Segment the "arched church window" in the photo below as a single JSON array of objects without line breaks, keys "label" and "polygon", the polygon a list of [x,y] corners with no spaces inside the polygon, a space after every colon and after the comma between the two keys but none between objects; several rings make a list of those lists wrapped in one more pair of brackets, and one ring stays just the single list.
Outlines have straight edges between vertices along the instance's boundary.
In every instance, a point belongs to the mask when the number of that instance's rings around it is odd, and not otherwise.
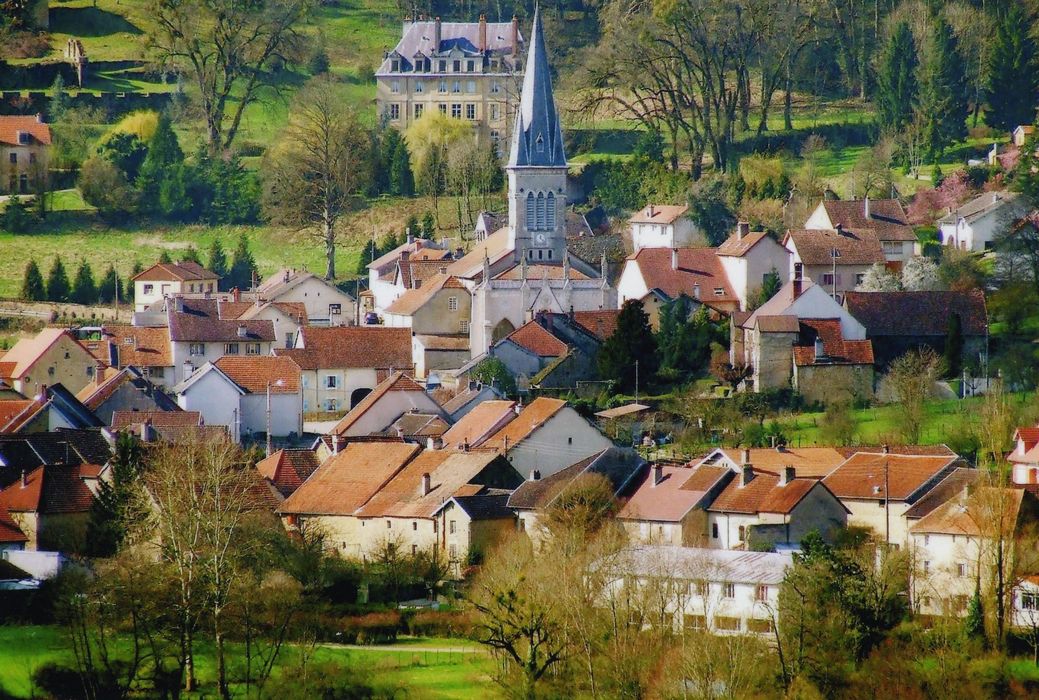
[{"label": "arched church window", "polygon": [[539,192],[536,199],[536,206],[535,229],[538,230],[544,230],[546,227],[546,202],[544,193]]},{"label": "arched church window", "polygon": [[556,212],[555,197],[553,193],[549,192],[547,196],[546,229],[550,230],[554,230],[556,225]]},{"label": "arched church window", "polygon": [[534,227],[535,221],[535,201],[533,192],[528,192],[526,202],[526,220],[528,229]]}]

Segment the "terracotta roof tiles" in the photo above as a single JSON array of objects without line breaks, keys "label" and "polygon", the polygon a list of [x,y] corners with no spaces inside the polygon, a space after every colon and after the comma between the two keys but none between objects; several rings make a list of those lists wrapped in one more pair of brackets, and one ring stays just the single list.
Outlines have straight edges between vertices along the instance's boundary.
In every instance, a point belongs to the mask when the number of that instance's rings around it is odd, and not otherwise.
[{"label": "terracotta roof tiles", "polygon": [[0,143],[11,145],[21,145],[18,136],[19,132],[24,132],[29,134],[38,142],[45,145],[51,144],[51,133],[49,125],[41,121],[37,116],[3,115],[0,119]]},{"label": "terracotta roof tiles", "polygon": [[812,489],[819,485],[819,480],[807,478],[796,478],[784,485],[780,485],[780,477],[775,474],[755,469],[753,478],[744,486],[740,487],[740,475],[736,475],[706,509],[713,512],[758,513],[762,512],[784,514],[790,513]]},{"label": "terracotta roof tiles", "polygon": [[132,281],[182,281],[207,280],[218,280],[218,275],[206,269],[199,264],[192,261],[183,261],[178,263],[158,263],[132,277]]},{"label": "terracotta roof tiles", "polygon": [[131,365],[137,367],[168,367],[173,366],[170,341],[170,333],[168,327],[144,327],[128,325],[105,325],[102,330],[102,338],[98,340],[85,340],[81,342],[91,353],[94,357],[108,364],[121,368]]},{"label": "terracotta roof tiles", "polygon": [[[871,340],[843,340],[840,319],[800,319],[800,338],[793,348],[794,360],[798,366],[848,364],[871,365],[875,362]],[[822,339],[824,356],[816,357],[815,338]]]},{"label": "terracotta roof tiles", "polygon": [[12,512],[29,512],[49,514],[85,512],[89,510],[93,501],[93,494],[83,479],[96,479],[100,470],[99,465],[79,464],[78,465],[46,466],[40,467],[25,475],[25,484],[19,479],[10,484],[0,492],[0,508]]},{"label": "terracotta roof tiles", "polygon": [[833,226],[841,225],[846,228],[868,228],[874,230],[879,240],[886,241],[916,241],[917,237],[908,223],[906,214],[900,202],[895,199],[869,199],[869,217],[866,216],[865,200],[830,200],[826,199],[822,204]]},{"label": "terracotta roof tiles", "polygon": [[838,498],[883,500],[885,496],[885,475],[889,483],[891,500],[906,501],[914,498],[924,486],[937,478],[957,464],[958,457],[946,455],[925,456],[921,455],[905,455],[859,452],[853,455],[828,476],[823,481]]},{"label": "terracotta roof tiles", "polygon": [[861,265],[884,264],[885,258],[880,240],[872,229],[843,229],[839,232],[832,229],[789,229],[785,235],[784,244],[792,240],[801,262],[806,265],[833,265],[832,251],[836,249],[839,255],[837,265]]},{"label": "terracotta roof tiles", "polygon": [[632,485],[633,487],[616,516],[621,519],[663,522],[679,522],[695,507],[702,504],[708,492],[734,473],[730,470],[720,467],[704,466],[696,468],[673,466],[661,466],[661,482],[654,484],[654,465],[645,465]]},{"label": "terracotta roof tiles", "polygon": [[362,326],[345,326],[325,328],[308,326],[300,329],[303,341],[303,348],[275,349],[276,355],[291,357],[303,370],[364,368],[410,370],[413,364],[411,338],[411,330],[407,328],[386,328]]},{"label": "terracotta roof tiles", "polygon": [[538,397],[522,409],[517,416],[484,442],[483,446],[507,450],[528,437],[566,406],[566,401],[545,397]]},{"label": "terracotta roof tiles", "polygon": [[393,374],[379,384],[347,413],[329,432],[334,435],[342,435],[374,405],[385,395],[391,392],[420,392],[425,393],[425,389],[414,380],[398,372]]},{"label": "terracotta roof tiles", "polygon": [[677,248],[678,266],[676,270],[672,266],[672,250],[665,248],[644,248],[627,260],[636,264],[648,289],[659,289],[672,299],[684,294],[694,298],[694,285],[699,285],[701,299],[706,303],[736,302],[737,298],[731,288],[715,248]]},{"label": "terracotta roof tiles", "polygon": [[671,224],[679,218],[687,213],[689,209],[688,205],[660,205],[652,204],[645,207],[637,212],[629,218],[629,223],[660,224]]},{"label": "terracotta roof tiles", "polygon": [[516,402],[508,400],[485,400],[478,404],[450,428],[443,436],[445,449],[457,449],[467,444],[471,447],[479,447],[491,436],[516,417]]},{"label": "terracotta roof tiles", "polygon": [[738,233],[734,233],[719,246],[716,253],[721,256],[736,257],[742,257],[748,253],[757,243],[768,237],[768,233],[761,231],[746,234],[740,237]]},{"label": "terracotta roof tiles", "polygon": [[257,463],[256,467],[259,472],[282,496],[287,497],[303,484],[320,465],[316,453],[309,449],[281,449]]},{"label": "terracotta roof tiles", "polygon": [[944,336],[948,333],[949,318],[955,313],[960,316],[962,330],[965,335],[981,336],[986,334],[988,322],[986,303],[983,291],[977,289],[968,291],[868,292],[846,292],[845,305],[849,312],[866,327],[869,336]]},{"label": "terracotta roof tiles", "polygon": [[566,354],[568,347],[565,343],[557,338],[535,321],[533,320],[521,326],[503,339],[500,343],[511,342],[518,346],[539,357],[559,357]]},{"label": "terracotta roof tiles", "polygon": [[614,334],[617,326],[617,319],[620,312],[619,310],[583,311],[574,311],[573,318],[575,323],[600,340],[605,340]]}]

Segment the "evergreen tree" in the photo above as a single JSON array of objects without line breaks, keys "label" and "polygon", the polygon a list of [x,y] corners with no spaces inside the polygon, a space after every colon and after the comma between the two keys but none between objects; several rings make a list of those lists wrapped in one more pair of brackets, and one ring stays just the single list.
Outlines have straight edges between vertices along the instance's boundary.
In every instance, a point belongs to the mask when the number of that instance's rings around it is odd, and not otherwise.
[{"label": "evergreen tree", "polygon": [[959,314],[954,313],[949,316],[944,351],[944,365],[946,369],[946,376],[950,378],[956,378],[960,376],[963,367],[962,362],[964,343],[962,328],[962,322]]},{"label": "evergreen tree", "polygon": [[77,270],[71,294],[71,300],[76,303],[86,305],[95,304],[98,299],[98,293],[90,265],[84,260],[82,260]]},{"label": "evergreen tree", "polygon": [[107,269],[98,287],[98,298],[103,303],[110,303],[116,300],[117,292],[120,285],[117,273],[114,267],[111,263]]},{"label": "evergreen tree", "polygon": [[616,330],[603,344],[599,351],[597,360],[599,369],[604,379],[614,380],[618,391],[630,392],[636,388],[636,371],[638,376],[639,385],[644,388],[655,377],[657,368],[657,343],[649,323],[649,318],[640,300],[632,299],[625,302],[618,315]]},{"label": "evergreen tree", "polygon": [[369,238],[366,242],[358,261],[358,265],[356,271],[357,275],[363,275],[367,273],[367,266],[379,256],[379,250],[377,244]]},{"label": "evergreen tree", "polygon": [[234,252],[228,277],[230,287],[242,290],[251,289],[253,277],[259,273],[253,256],[250,250],[246,236],[242,234]]},{"label": "evergreen tree", "polygon": [[61,73],[59,70],[52,85],[52,95],[49,102],[48,109],[48,121],[53,123],[62,121],[68,106],[68,97],[64,87],[64,81]]},{"label": "evergreen tree", "polygon": [[691,317],[692,302],[688,297],[680,296],[661,307],[659,331],[656,336],[661,377],[676,382],[683,381],[706,367],[710,357],[710,348],[713,332],[706,306],[701,305]]},{"label": "evergreen tree", "polygon": [[759,291],[758,298],[758,306],[762,305],[772,298],[782,288],[782,280],[774,267],[767,273],[763,277],[762,285]]},{"label": "evergreen tree", "polygon": [[201,263],[198,250],[192,245],[189,246],[180,257],[180,262],[193,262],[200,265]]},{"label": "evergreen tree", "polygon": [[882,127],[892,132],[898,132],[911,122],[918,92],[916,74],[918,63],[917,52],[913,35],[907,22],[900,22],[889,39],[880,59],[878,69],[876,102],[879,120]]},{"label": "evergreen tree", "polygon": [[54,262],[49,272],[47,282],[47,297],[48,301],[57,302],[65,302],[69,301],[70,291],[70,285],[67,273],[60,257],[55,257]]},{"label": "evergreen tree", "polygon": [[159,185],[157,205],[159,213],[168,218],[179,221],[186,221],[195,217],[195,204],[190,192],[192,170],[183,163],[177,163],[169,166]]},{"label": "evergreen tree", "polygon": [[35,260],[31,258],[26,266],[20,295],[20,299],[27,301],[45,301],[47,296],[43,278],[40,270]]},{"label": "evergreen tree", "polygon": [[396,144],[392,153],[390,163],[390,190],[392,194],[408,197],[414,196],[415,190],[414,177],[410,162],[410,157],[405,140],[397,136]]},{"label": "evergreen tree", "polygon": [[925,149],[932,161],[952,143],[966,137],[966,120],[968,109],[967,85],[962,60],[958,53],[957,41],[948,23],[940,17],[935,20],[931,45],[922,69],[919,112],[923,120],[923,133]]},{"label": "evergreen tree", "polygon": [[116,443],[115,454],[111,462],[111,480],[99,479],[97,494],[91,505],[86,539],[89,556],[108,557],[114,555],[136,527],[147,519],[148,511],[139,480],[142,471],[143,453],[139,440],[129,432],[121,432]]},{"label": "evergreen tree", "polygon": [[985,99],[988,107],[985,117],[987,124],[1004,131],[1009,131],[1022,124],[1031,124],[1035,119],[1035,106],[1039,100],[1039,47],[1032,35],[1034,26],[1022,3],[1012,2],[997,25],[996,36],[992,42],[986,69]]},{"label": "evergreen tree", "polygon": [[165,264],[172,263],[172,259],[167,250],[163,250],[159,258],[158,262]]},{"label": "evergreen tree", "polygon": [[967,613],[964,623],[964,632],[968,639],[973,640],[984,640],[985,633],[984,624],[984,607],[980,592],[975,591],[968,604]]},{"label": "evergreen tree", "polygon": [[127,303],[133,303],[135,298],[135,286],[133,279],[136,275],[143,271],[143,267],[139,261],[135,260],[131,272],[130,276],[125,283],[125,293],[123,297]]},{"label": "evergreen tree", "polygon": [[405,228],[408,234],[417,238],[422,238],[422,231],[417,216],[413,214],[408,217]]},{"label": "evergreen tree", "polygon": [[422,237],[428,239],[434,239],[436,234],[436,224],[434,215],[431,211],[427,211],[423,216],[422,221]]},{"label": "evergreen tree", "polygon": [[214,239],[211,244],[208,251],[208,262],[207,269],[217,275],[220,279],[220,291],[227,291],[225,281],[229,271],[226,255],[219,239]]}]

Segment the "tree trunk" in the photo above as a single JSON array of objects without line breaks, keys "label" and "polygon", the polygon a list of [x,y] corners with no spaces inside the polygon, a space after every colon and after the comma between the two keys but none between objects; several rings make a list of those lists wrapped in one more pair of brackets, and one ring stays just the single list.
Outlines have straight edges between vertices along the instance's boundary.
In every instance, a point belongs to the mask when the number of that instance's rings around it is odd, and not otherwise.
[{"label": "tree trunk", "polygon": [[330,281],[335,280],[335,236],[333,224],[327,216],[323,224],[323,235],[325,246],[326,265],[325,280]]},{"label": "tree trunk", "polygon": [[193,634],[189,626],[185,634],[184,658],[184,690],[187,692],[195,692],[197,685],[193,655]]}]

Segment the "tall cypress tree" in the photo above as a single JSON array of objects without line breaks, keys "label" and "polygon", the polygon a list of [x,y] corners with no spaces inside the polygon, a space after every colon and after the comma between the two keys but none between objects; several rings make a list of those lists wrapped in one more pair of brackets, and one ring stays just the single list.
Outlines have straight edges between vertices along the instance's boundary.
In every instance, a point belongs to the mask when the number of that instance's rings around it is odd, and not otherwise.
[{"label": "tall cypress tree", "polygon": [[998,24],[986,67],[985,99],[988,107],[985,117],[987,125],[1006,131],[1012,130],[1018,125],[1034,123],[1036,114],[1036,105],[1039,100],[1039,47],[1032,36],[1033,22],[1027,15],[1022,3],[1014,2],[1009,7]]},{"label": "tall cypress tree", "polygon": [[98,286],[98,298],[103,303],[110,303],[115,301],[119,284],[118,276],[114,267],[111,263],[107,269],[103,278]]},{"label": "tall cypress tree", "polygon": [[49,272],[47,282],[47,297],[48,301],[57,302],[65,302],[69,301],[70,291],[70,285],[67,273],[60,257],[55,257],[54,262]]},{"label": "tall cypress tree", "polygon": [[599,369],[604,378],[615,380],[617,390],[630,391],[636,388],[636,375],[637,373],[639,386],[643,387],[655,377],[658,363],[657,352],[657,344],[650,325],[648,316],[641,301],[633,299],[625,302],[618,315],[616,329],[612,335],[605,340],[599,351],[597,360]]},{"label": "tall cypress tree", "polygon": [[220,289],[226,292],[226,286],[225,279],[228,274],[228,263],[226,254],[219,239],[214,239],[211,244],[208,251],[208,264],[207,269],[217,275],[220,279]]},{"label": "tall cypress tree", "polygon": [[96,303],[98,299],[98,293],[90,265],[83,259],[78,267],[71,294],[72,301],[79,304],[88,305]]},{"label": "tall cypress tree", "polygon": [[900,22],[891,36],[880,58],[880,64],[878,68],[876,104],[881,125],[889,130],[896,131],[900,130],[912,120],[914,107],[917,100],[918,87],[916,76],[918,61],[915,42],[908,23]]},{"label": "tall cypress tree", "polygon": [[413,173],[410,162],[410,156],[406,144],[403,139],[398,139],[392,156],[390,176],[391,193],[402,196],[410,197],[414,195],[415,186]]},{"label": "tall cypress tree", "polygon": [[251,289],[253,277],[258,271],[255,261],[249,247],[247,238],[243,233],[234,252],[229,274],[229,284],[241,290]]},{"label": "tall cypress tree", "polygon": [[21,299],[27,301],[45,301],[47,298],[44,282],[41,272],[35,260],[31,258],[26,266],[24,275],[22,288],[20,294]]},{"label": "tall cypress tree", "polygon": [[117,439],[115,453],[111,463],[111,480],[99,479],[97,495],[91,506],[86,540],[90,556],[106,557],[114,555],[135,528],[146,520],[148,513],[139,480],[142,469],[143,456],[139,441],[130,432],[122,432]]},{"label": "tall cypress tree", "polygon": [[160,202],[160,193],[163,183],[171,174],[176,167],[183,163],[184,157],[169,117],[164,114],[160,116],[156,130],[148,144],[147,153],[141,166],[136,184],[139,190],[141,207],[146,211],[157,213],[166,213]]},{"label": "tall cypress tree", "polygon": [[924,119],[924,140],[928,154],[933,161],[950,144],[966,137],[966,120],[968,109],[967,85],[962,60],[958,53],[958,45],[951,28],[945,20],[939,17],[934,20],[933,37],[930,48],[923,66],[920,95],[920,111]]}]

